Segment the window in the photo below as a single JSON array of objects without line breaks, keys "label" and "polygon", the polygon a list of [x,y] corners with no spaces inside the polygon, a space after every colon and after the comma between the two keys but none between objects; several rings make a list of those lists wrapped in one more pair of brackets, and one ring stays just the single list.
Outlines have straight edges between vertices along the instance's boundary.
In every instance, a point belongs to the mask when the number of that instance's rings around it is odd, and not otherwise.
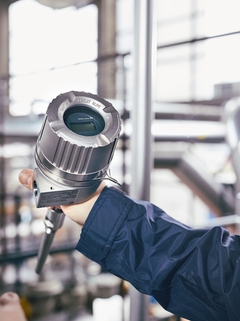
[{"label": "window", "polygon": [[[240,23],[239,19],[240,9],[240,2],[237,0],[226,1],[222,0],[207,1],[201,0],[186,0],[179,2],[175,0],[156,0],[157,7],[158,27],[158,45],[157,78],[157,95],[156,99],[159,101],[178,101],[209,100],[217,98],[218,92],[216,89],[219,84],[234,84],[229,86],[228,96],[236,95],[236,91],[231,93],[232,87],[236,88],[235,83],[238,83],[239,93],[240,95],[240,76],[238,72],[240,68],[240,62],[239,58],[240,50],[239,46],[240,40]],[[192,42],[193,39],[197,40]]]},{"label": "window", "polygon": [[12,4],[9,9],[10,49],[10,111],[11,115],[25,115],[31,113],[45,113],[48,103],[60,93],[72,90],[96,92],[97,88],[97,65],[95,61],[97,57],[97,8],[94,4],[78,9],[72,7],[56,10],[44,6],[33,0],[21,0]]}]

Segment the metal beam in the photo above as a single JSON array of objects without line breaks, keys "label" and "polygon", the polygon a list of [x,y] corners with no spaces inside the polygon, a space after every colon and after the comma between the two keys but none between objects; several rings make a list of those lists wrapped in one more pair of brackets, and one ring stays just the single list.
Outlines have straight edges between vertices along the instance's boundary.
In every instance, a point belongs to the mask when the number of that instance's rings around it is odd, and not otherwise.
[{"label": "metal beam", "polygon": [[218,216],[223,216],[233,214],[235,213],[235,200],[233,192],[231,188],[219,183],[217,183],[212,175],[206,171],[203,165],[196,156],[186,150],[178,150],[176,146],[174,150],[163,150],[155,151],[154,164],[156,168],[166,168],[172,170],[176,175],[178,177]]}]

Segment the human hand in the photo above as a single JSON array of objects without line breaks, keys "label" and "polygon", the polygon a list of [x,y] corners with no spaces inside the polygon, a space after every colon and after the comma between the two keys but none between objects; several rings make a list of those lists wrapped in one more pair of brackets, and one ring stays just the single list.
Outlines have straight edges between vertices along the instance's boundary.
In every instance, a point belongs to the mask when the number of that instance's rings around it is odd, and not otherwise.
[{"label": "human hand", "polygon": [[[65,214],[67,216],[72,220],[78,224],[83,226],[92,208],[102,191],[106,185],[104,181],[102,181],[102,182],[96,191],[91,198],[84,202],[78,204],[68,205],[60,205],[59,203],[59,206]],[[33,189],[34,174],[33,170],[29,169],[25,169],[19,173],[19,179],[20,183],[26,187],[31,190]]]},{"label": "human hand", "polygon": [[0,296],[0,321],[26,321],[26,318],[22,308],[20,304],[19,296],[15,293],[13,292],[6,292]]}]

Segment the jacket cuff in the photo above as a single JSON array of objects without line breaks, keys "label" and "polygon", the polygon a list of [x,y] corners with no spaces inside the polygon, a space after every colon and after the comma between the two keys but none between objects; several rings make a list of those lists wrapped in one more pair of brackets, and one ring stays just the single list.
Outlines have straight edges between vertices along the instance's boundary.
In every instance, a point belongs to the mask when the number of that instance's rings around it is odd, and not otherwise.
[{"label": "jacket cuff", "polygon": [[134,204],[135,203],[120,191],[112,187],[105,187],[101,194],[94,205],[82,229],[81,235],[76,247],[76,249],[90,259],[104,266],[103,260],[108,254],[117,235],[123,224],[123,223]]}]

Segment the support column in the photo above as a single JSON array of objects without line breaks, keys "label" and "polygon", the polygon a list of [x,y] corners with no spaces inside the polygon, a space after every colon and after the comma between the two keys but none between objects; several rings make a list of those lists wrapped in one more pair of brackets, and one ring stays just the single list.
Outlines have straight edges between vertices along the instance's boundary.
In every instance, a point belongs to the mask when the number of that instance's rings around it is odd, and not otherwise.
[{"label": "support column", "polygon": [[155,55],[155,43],[153,35],[154,30],[153,27],[154,22],[153,13],[153,8],[154,0],[135,0],[135,10],[134,36],[133,59],[133,82],[132,105],[131,113],[132,131],[131,141],[132,163],[131,173],[132,175],[132,181],[130,189],[130,193],[132,197],[140,199],[149,200],[150,198],[150,176],[153,165],[152,152],[152,132],[151,134],[152,116],[153,88],[152,84],[154,59]]},{"label": "support column", "polygon": [[5,1],[0,1],[0,109],[1,117],[0,122],[4,122],[3,121],[4,114],[8,112],[9,104],[9,14],[8,10],[9,8],[9,4]]},{"label": "support column", "polygon": [[[152,27],[155,21],[153,14],[154,12],[154,0],[135,0],[134,9],[135,16],[134,19],[134,36],[133,59],[133,90],[131,115],[132,125],[131,148],[132,169],[131,167],[132,180],[130,188],[130,195],[137,199],[146,200],[150,200],[150,177],[153,164],[152,151],[152,136],[151,132],[152,116],[152,102],[153,100],[152,87],[153,65],[154,61],[153,57],[156,49],[153,33],[156,30]],[[148,309],[149,297],[138,292],[135,288],[130,287],[130,321],[146,321],[149,319],[148,314]]]},{"label": "support column", "polygon": [[[5,143],[4,123],[4,119],[8,106],[8,94],[9,72],[9,38],[8,15],[8,5],[6,1],[1,1],[0,4],[0,147],[3,147]],[[4,155],[0,155],[0,227],[4,231],[0,241],[0,253],[3,254],[7,252],[6,244],[5,229],[4,229],[6,221],[5,214],[5,201],[6,193],[5,188],[6,184],[5,183],[6,179],[5,174],[5,162]]]},{"label": "support column", "polygon": [[0,80],[4,79],[8,81],[9,69],[9,32],[8,9],[8,5],[6,1],[1,1],[0,4],[0,46],[1,50],[0,59]]},{"label": "support column", "polygon": [[99,59],[98,64],[98,95],[105,98],[110,99],[114,99],[116,95],[116,79],[116,61],[115,63],[116,45],[116,0],[101,0],[98,4],[98,55]]}]

